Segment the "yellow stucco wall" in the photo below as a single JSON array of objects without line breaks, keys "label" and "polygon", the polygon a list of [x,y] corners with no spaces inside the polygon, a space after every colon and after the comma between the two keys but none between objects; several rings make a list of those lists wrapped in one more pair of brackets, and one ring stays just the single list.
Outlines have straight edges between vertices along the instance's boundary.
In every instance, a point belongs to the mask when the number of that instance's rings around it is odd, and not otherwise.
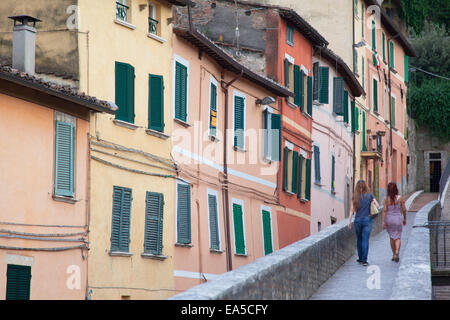
[{"label": "yellow stucco wall", "polygon": [[[133,129],[117,125],[112,115],[100,114],[91,118],[91,167],[90,244],[88,272],[88,295],[93,299],[163,299],[174,294],[173,271],[173,213],[175,182],[173,178],[156,177],[150,174],[173,175],[174,171],[170,167],[151,159],[153,154],[170,162],[171,139],[163,139],[147,134],[145,130],[148,126],[148,74],[164,75],[164,84],[165,134],[170,136],[172,128],[171,87],[171,62],[172,52],[171,43],[172,25],[167,24],[167,19],[171,17],[171,7],[165,2],[152,1],[159,9],[160,42],[148,36],[148,1],[140,0],[127,1],[131,11],[130,26],[125,26],[116,22],[116,3],[108,0],[89,1],[81,0],[79,4],[79,26],[80,90],[102,99],[115,102],[115,61],[131,64],[135,69],[135,120]],[[132,196],[130,232],[130,256],[110,256],[110,248],[113,185],[132,188]],[[161,260],[142,258],[144,237],[145,215],[145,197],[147,191],[163,193],[165,202],[163,221],[163,253],[168,258]]]}]

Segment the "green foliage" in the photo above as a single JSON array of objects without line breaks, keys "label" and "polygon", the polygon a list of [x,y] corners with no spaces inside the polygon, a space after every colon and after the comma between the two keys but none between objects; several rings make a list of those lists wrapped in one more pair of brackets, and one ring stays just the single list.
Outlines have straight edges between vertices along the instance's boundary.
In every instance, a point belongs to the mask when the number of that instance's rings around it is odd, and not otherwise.
[{"label": "green foliage", "polygon": [[449,25],[450,21],[449,16],[450,0],[402,0],[401,7],[399,14],[400,18],[404,21],[406,25],[412,28],[416,34],[420,34],[424,29],[426,20],[444,26],[447,31],[449,30]]}]

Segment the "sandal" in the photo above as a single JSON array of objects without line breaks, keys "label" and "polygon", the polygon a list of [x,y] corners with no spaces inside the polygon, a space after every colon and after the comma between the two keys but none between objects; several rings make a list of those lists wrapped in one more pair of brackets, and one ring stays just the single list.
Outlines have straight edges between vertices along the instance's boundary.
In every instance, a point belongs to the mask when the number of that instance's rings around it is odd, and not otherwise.
[{"label": "sandal", "polygon": [[398,263],[399,261],[399,255],[400,254],[396,253],[394,259],[394,261]]}]

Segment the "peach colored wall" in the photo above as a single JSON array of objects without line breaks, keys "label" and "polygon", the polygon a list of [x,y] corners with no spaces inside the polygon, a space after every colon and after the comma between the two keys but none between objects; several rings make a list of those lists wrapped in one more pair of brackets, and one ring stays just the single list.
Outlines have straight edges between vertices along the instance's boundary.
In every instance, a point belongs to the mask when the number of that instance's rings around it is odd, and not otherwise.
[{"label": "peach colored wall", "polygon": [[[77,119],[75,166],[75,198],[79,200],[74,204],[59,202],[52,199],[53,189],[54,161],[54,110],[6,95],[0,93],[0,184],[0,228],[18,232],[37,233],[41,234],[83,232],[87,223],[86,211],[87,201],[87,137],[89,122]],[[84,299],[85,295],[87,261],[83,260],[80,249],[58,252],[29,251],[0,249],[0,299],[4,299],[6,291],[6,264],[5,259],[7,254],[19,255],[35,258],[31,271],[32,275],[30,299]],[[80,242],[63,242],[0,238],[0,245],[14,247],[43,248],[80,245]],[[70,275],[66,269],[72,265],[79,266],[82,287],[72,290],[68,289],[66,282]],[[64,228],[32,226],[9,225],[5,223],[75,226],[81,226],[74,228],[64,227]]]},{"label": "peach colored wall", "polygon": [[[224,208],[224,197],[222,191],[223,163],[224,93],[220,86],[221,68],[204,52],[200,61],[198,54],[198,49],[181,38],[173,36],[174,53],[189,62],[188,79],[188,112],[187,123],[191,125],[189,128],[174,122],[173,142],[174,148],[172,155],[179,165],[180,178],[190,183],[191,187],[191,233],[192,247],[175,246],[174,255],[175,290],[184,290],[204,281],[203,274],[208,279],[227,271]],[[256,131],[254,140],[247,138],[245,144],[245,152],[233,150],[233,130],[229,130],[232,135],[228,135],[229,177],[230,239],[233,269],[253,261],[264,255],[261,208],[262,204],[271,208],[273,250],[278,250],[276,209],[274,195],[277,180],[278,162],[272,162],[272,170],[266,175],[263,171],[271,166],[262,160],[260,131]],[[240,79],[229,88],[228,127],[233,129],[233,95],[236,90],[246,96],[245,120],[245,129],[262,129],[262,115],[263,107],[255,104],[255,100],[269,95],[276,98],[274,94],[261,89],[255,83]],[[221,253],[210,251],[207,193],[208,189],[217,192]],[[232,205],[232,199],[238,199],[244,202],[243,211],[247,256],[235,256]],[[219,139],[213,142],[208,138],[210,85],[211,76],[218,81],[217,127]],[[230,82],[236,75],[225,71],[224,80]],[[202,156],[202,162],[194,161],[193,157]],[[274,112],[278,113],[276,103],[271,106]],[[176,241],[176,230],[174,225],[175,233],[174,243]]]}]

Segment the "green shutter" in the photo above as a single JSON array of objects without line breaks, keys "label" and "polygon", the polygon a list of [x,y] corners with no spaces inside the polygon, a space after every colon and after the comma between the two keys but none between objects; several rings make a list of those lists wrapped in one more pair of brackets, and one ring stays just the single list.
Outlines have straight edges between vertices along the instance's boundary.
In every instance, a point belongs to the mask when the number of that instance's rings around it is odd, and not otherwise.
[{"label": "green shutter", "polygon": [[313,98],[312,89],[312,77],[310,76],[308,76],[307,81],[307,113],[312,116],[312,102]]},{"label": "green shutter", "polygon": [[355,101],[353,100],[351,100],[351,131],[354,132],[357,130],[356,127],[356,118]]},{"label": "green shutter", "polygon": [[315,176],[315,182],[320,183],[321,181],[320,162],[320,149],[318,146],[314,146],[314,158]]},{"label": "green shutter", "polygon": [[[285,83],[285,87],[289,88],[289,60],[286,58],[285,57],[284,64],[284,69]],[[289,97],[285,98],[288,99],[288,98]]]},{"label": "green shutter", "polygon": [[30,293],[31,271],[31,266],[27,266],[19,265],[8,264],[6,274],[7,279],[6,284],[6,300],[30,300]]},{"label": "green shutter", "polygon": [[289,151],[288,147],[286,147],[284,148],[283,173],[283,190],[286,191],[288,190],[288,157]]},{"label": "green shutter", "polygon": [[358,73],[358,53],[355,47],[354,52],[354,72],[357,73]]},{"label": "green shutter", "polygon": [[150,129],[162,132],[164,131],[164,85],[163,76],[149,74],[149,111],[148,118],[149,116],[148,124]]},{"label": "green shutter", "polygon": [[297,196],[298,198],[302,198],[302,187],[303,175],[302,177],[303,169],[303,159],[304,159],[302,155],[299,155],[299,164],[298,168],[299,176]]},{"label": "green shutter", "polygon": [[293,67],[294,73],[294,95],[295,93],[294,100],[294,104],[298,106],[301,106],[302,101],[301,96],[301,77],[302,71],[300,71],[300,67],[298,65],[294,65],[294,69]]},{"label": "green shutter", "polygon": [[344,79],[341,77],[334,77],[333,82],[333,112],[337,115],[343,115],[344,113]]},{"label": "green shutter", "polygon": [[162,241],[163,237],[163,218],[164,198],[162,193],[148,192],[146,194],[146,208],[145,225],[144,248],[144,252],[157,255],[161,255],[163,245]]},{"label": "green shutter", "polygon": [[187,71],[187,67],[176,61],[175,68],[175,118],[185,122],[187,121],[187,81],[188,76]]},{"label": "green shutter", "polygon": [[382,32],[382,53],[383,61],[386,61],[386,53],[385,51],[386,49],[385,46],[386,48],[385,43],[385,34],[386,33]]},{"label": "green shutter", "polygon": [[391,97],[391,126],[395,128],[396,126],[396,122],[395,115],[396,117],[395,102],[395,98],[393,97]]},{"label": "green shutter", "polygon": [[336,156],[332,155],[332,164],[331,181],[331,191],[334,192],[335,192],[335,157]]},{"label": "green shutter", "polygon": [[359,108],[357,107],[355,107],[355,130],[358,131],[359,131]]},{"label": "green shutter", "polygon": [[281,115],[272,113],[271,116],[271,130],[272,128],[271,137],[271,160],[276,161],[280,161],[281,159]]},{"label": "green shutter", "polygon": [[376,48],[376,25],[375,20],[372,20],[372,48],[375,52]]},{"label": "green shutter", "polygon": [[364,91],[365,85],[365,74],[364,57],[362,57],[362,77],[361,82],[362,80],[362,87]]},{"label": "green shutter", "polygon": [[319,89],[319,102],[321,103],[328,104],[329,102],[329,68],[327,67],[319,67],[319,84],[320,82]]},{"label": "green shutter", "polygon": [[113,189],[112,222],[111,231],[111,251],[114,252],[114,251],[127,252],[129,251],[130,233],[130,216],[131,212],[132,190],[128,188],[114,186]]},{"label": "green shutter", "polygon": [[54,191],[56,195],[72,197],[74,196],[74,126],[70,123],[56,121],[55,144],[55,172]]},{"label": "green shutter", "polygon": [[243,214],[241,205],[239,205],[235,203],[233,203],[233,215],[234,229],[236,254],[245,254],[245,242],[244,235]]},{"label": "green shutter", "polygon": [[313,65],[313,100],[318,100],[319,98],[319,63],[317,62],[316,61]]},{"label": "green shutter", "polygon": [[391,40],[389,44],[390,48],[390,64],[391,68],[395,69],[395,55],[394,44]]},{"label": "green shutter", "polygon": [[375,112],[378,112],[378,83],[376,79],[373,79],[373,107]]},{"label": "green shutter", "polygon": [[186,244],[191,243],[191,204],[190,185],[178,183],[177,186],[177,243]]},{"label": "green shutter", "polygon": [[244,121],[245,116],[244,111],[245,111],[244,106],[244,99],[243,97],[235,96],[234,99],[234,145],[235,147],[244,148],[244,139],[245,137],[244,132]]},{"label": "green shutter", "polygon": [[362,29],[361,31],[362,37],[364,40],[365,34],[365,25],[364,21],[365,17],[365,10],[364,3],[363,0],[361,4],[362,20]]},{"label": "green shutter", "polygon": [[134,123],[134,90],[135,74],[134,67],[126,63],[116,62],[115,65],[115,102],[119,109],[116,112],[116,119],[132,123]]},{"label": "green shutter", "polygon": [[304,87],[305,89],[304,81],[304,77],[305,75],[303,70],[301,70],[300,73],[300,104],[299,104],[301,112],[302,111],[304,111],[305,107],[304,102],[304,98],[305,92]]},{"label": "green shutter", "polygon": [[349,111],[348,102],[349,98],[348,91],[346,90],[344,90],[344,113],[343,118],[344,122],[348,124],[349,120]]},{"label": "green shutter", "polygon": [[363,151],[367,151],[366,142],[366,115],[365,111],[362,111],[362,149]]},{"label": "green shutter", "polygon": [[404,78],[405,82],[409,82],[409,57],[408,55],[404,55]]},{"label": "green shutter", "polygon": [[272,241],[271,221],[270,212],[266,211],[267,210],[262,210],[262,215],[263,233],[264,249],[264,253],[265,255],[269,254],[273,252]]},{"label": "green shutter", "polygon": [[311,159],[306,159],[306,173],[305,194],[305,198],[306,200],[310,200],[311,198]]},{"label": "green shutter", "polygon": [[208,194],[208,199],[209,219],[210,241],[210,248],[214,250],[220,250],[220,244],[219,233],[218,222],[217,201],[216,196],[214,195]]},{"label": "green shutter", "polygon": [[293,150],[292,167],[292,184],[291,189],[292,193],[297,193],[298,181],[298,174],[299,176],[298,167],[298,152],[294,151]]}]

